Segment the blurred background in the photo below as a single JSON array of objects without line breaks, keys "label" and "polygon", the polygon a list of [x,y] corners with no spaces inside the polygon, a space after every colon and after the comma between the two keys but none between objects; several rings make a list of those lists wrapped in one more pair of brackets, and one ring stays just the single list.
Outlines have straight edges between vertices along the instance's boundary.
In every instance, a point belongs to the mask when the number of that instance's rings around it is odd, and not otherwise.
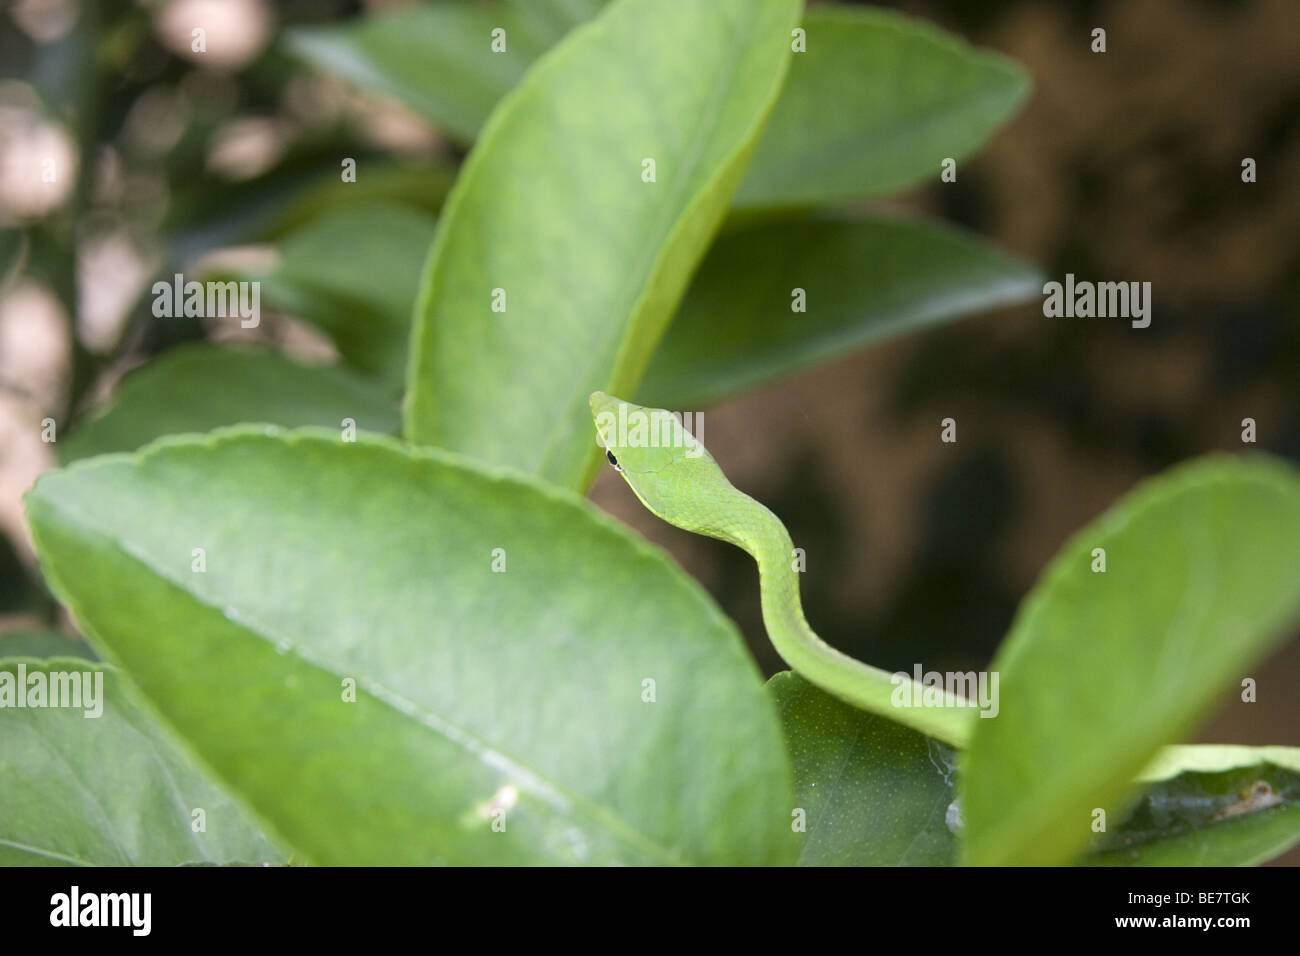
[{"label": "blurred background", "polygon": [[[1241,419],[1256,419],[1259,448],[1300,462],[1300,47],[1300,8],[1291,0],[1151,0],[1145,3],[938,0],[891,4],[1019,60],[1037,87],[1024,109],[952,183],[917,190],[888,201],[962,224],[1041,266],[1048,279],[1074,274],[1153,283],[1152,326],[1137,331],[1121,320],[1045,320],[1039,300],[870,348],[707,411],[707,444],[737,485],[776,510],[809,556],[803,596],[810,623],[833,645],[884,668],[969,669],[986,665],[1039,571],[1067,538],[1146,476],[1212,449],[1242,452]],[[20,496],[56,456],[40,434],[46,417],[72,432],[130,369],[187,341],[216,337],[269,343],[293,356],[328,361],[331,341],[287,307],[275,310],[254,330],[206,327],[201,320],[154,320],[144,302],[153,281],[238,243],[245,264],[272,253],[255,245],[332,201],[312,184],[337,179],[339,155],[380,160],[387,172],[369,194],[435,213],[464,148],[392,100],[362,91],[296,58],[281,39],[285,27],[342,21],[397,2],[184,0],[165,2],[7,0],[0,15],[0,228],[20,226],[27,237],[0,297],[0,654],[8,632],[68,623],[40,582],[22,519]],[[674,530],[647,515],[615,475],[602,473],[592,499],[674,553],[741,626],[766,672],[782,669],[762,631],[755,569],[740,551]],[[1293,641],[1257,670],[1258,702],[1247,705],[1232,691],[1199,740],[1300,746],[1300,641]],[[189,24],[208,23],[207,55],[193,55]],[[1107,29],[1108,52],[1090,53],[1090,30]],[[957,420],[958,442],[939,441],[941,419]],[[1257,160],[1257,183],[1241,182],[1242,158]]]}]

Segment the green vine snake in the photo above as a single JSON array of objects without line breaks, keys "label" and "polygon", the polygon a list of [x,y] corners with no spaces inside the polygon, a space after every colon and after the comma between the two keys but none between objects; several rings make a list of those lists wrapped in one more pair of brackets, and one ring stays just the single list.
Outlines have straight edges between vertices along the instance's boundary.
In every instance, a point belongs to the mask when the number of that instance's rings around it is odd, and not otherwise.
[{"label": "green vine snake", "polygon": [[[733,486],[702,443],[689,433],[672,412],[635,405],[598,391],[591,395],[590,404],[598,439],[608,458],[650,513],[683,530],[727,541],[749,553],[756,561],[760,578],[762,618],[775,650],[796,673],[826,692],[855,707],[884,716],[956,746],[964,746],[969,735],[972,702],[947,697],[945,706],[899,707],[892,702],[901,678],[841,653],[819,638],[803,616],[792,539],[775,513]],[[912,694],[912,680],[905,678],[905,693]]]}]

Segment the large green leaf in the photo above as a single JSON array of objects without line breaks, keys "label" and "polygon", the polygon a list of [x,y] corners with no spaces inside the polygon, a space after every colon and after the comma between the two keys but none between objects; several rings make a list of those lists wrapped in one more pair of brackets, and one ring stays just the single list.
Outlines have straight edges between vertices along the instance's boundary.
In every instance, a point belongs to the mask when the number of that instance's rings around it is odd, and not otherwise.
[{"label": "large green leaf", "polygon": [[1018,109],[1031,87],[1027,76],[1014,62],[991,52],[974,49],[956,37],[921,21],[886,11],[824,5],[811,8],[805,19],[807,52],[795,54],[788,81],[734,202],[740,207],[810,205],[884,194],[927,180],[938,183],[944,158],[962,159],[977,150]]},{"label": "large green leaf", "polygon": [[[663,555],[574,495],[430,449],[418,451],[372,436],[351,444],[316,429],[272,436],[263,427],[159,442],[135,455],[102,456],[41,477],[27,499],[29,520],[47,578],[100,650],[127,670],[146,698],[203,760],[289,844],[317,863],[769,863],[791,859],[789,772],[775,714],[736,630],[702,591]],[[506,811],[504,832],[493,832],[494,810]],[[195,548],[204,548],[205,572],[195,573]],[[342,699],[355,680],[355,703]]]},{"label": "large green leaf", "polygon": [[[642,380],[638,401],[657,407],[695,408],[770,381],[869,342],[1024,299],[1039,292],[1041,280],[1034,268],[959,230],[935,223],[897,218],[797,218],[756,223],[722,235],[710,251]],[[795,289],[803,290],[805,311],[793,311]]]},{"label": "large green leaf", "polygon": [[954,800],[955,752],[947,746],[902,725],[844,704],[789,671],[773,676],[768,685],[780,712],[794,775],[795,807],[804,812],[805,827],[799,865],[951,865],[956,854],[955,819],[950,820],[950,807]]},{"label": "large green leaf", "polygon": [[356,428],[394,434],[400,425],[396,404],[367,381],[336,367],[302,365],[273,352],[199,345],[177,348],[126,377],[100,416],[86,422],[58,445],[64,462],[107,452],[134,450],[162,435],[207,431],[218,426],[259,421],[280,426],[319,425],[342,429],[344,420],[351,418]]},{"label": "large green leaf", "polygon": [[[1011,633],[991,666],[1001,677],[1000,713],[996,719],[977,721],[962,774],[968,835],[966,860],[975,864],[1052,864],[1070,860],[1089,841],[1096,808],[1115,818],[1123,813],[1130,782],[1162,746],[1189,732],[1219,694],[1278,643],[1300,606],[1300,479],[1291,467],[1267,459],[1241,460],[1217,457],[1186,465],[1149,482],[1074,537],[1055,558],[1021,608]],[[1095,572],[1096,549],[1105,549],[1105,572]]]},{"label": "large green leaf", "polygon": [[0,865],[173,865],[189,862],[280,862],[284,857],[266,841],[244,810],[196,771],[189,760],[124,693],[115,671],[79,658],[40,659],[0,659],[0,673],[49,685],[53,675],[91,674],[89,690],[100,680],[99,716],[88,716],[85,698],[81,707],[6,708],[0,711],[0,779],[4,783],[0,808]]},{"label": "large green leaf", "polygon": [[[620,0],[553,49],[500,105],[468,160],[444,210],[416,313],[406,410],[406,436],[414,442],[446,447],[535,473],[567,487],[584,487],[598,461],[586,400],[594,389],[627,394],[634,387],[710,240],[784,78],[797,0],[723,0],[705,5],[678,0]],[[656,163],[656,182],[642,181],[645,158]],[[506,311],[493,311],[495,289],[504,290]]]},{"label": "large green leaf", "polygon": [[320,327],[332,338],[344,360],[397,392],[405,376],[412,304],[419,289],[421,271],[437,225],[433,217],[418,209],[392,202],[358,203],[317,218],[288,234],[278,245],[278,264],[268,273],[241,272],[237,278],[261,281],[262,306],[284,309]]}]

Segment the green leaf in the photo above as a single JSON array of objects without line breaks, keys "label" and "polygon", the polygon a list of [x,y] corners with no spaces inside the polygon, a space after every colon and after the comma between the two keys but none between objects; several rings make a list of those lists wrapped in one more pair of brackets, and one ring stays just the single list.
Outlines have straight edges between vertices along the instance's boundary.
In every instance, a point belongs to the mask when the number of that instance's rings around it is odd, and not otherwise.
[{"label": "green leaf", "polygon": [[[957,37],[924,22],[891,12],[826,4],[810,7],[803,20],[808,49],[793,56],[789,77],[733,204],[742,208],[826,204],[884,194],[940,177],[942,159],[962,160],[972,154],[1018,110],[1032,87],[1024,70],[1003,56],[971,47]],[[514,4],[416,6],[344,26],[314,27],[288,31],[295,47],[311,61],[370,90],[390,95],[467,141],[476,135],[496,102],[518,83],[529,63],[571,27],[595,15],[600,0],[542,4],[527,0]],[[491,54],[487,38],[493,25],[505,28],[510,39],[506,54]]]},{"label": "green leaf", "polygon": [[357,154],[358,178],[354,183],[340,181],[339,143],[318,144],[309,155],[286,163],[257,178],[232,184],[214,175],[176,180],[163,230],[168,262],[160,271],[167,279],[210,250],[251,242],[274,240],[322,215],[353,207],[400,204],[437,214],[457,172],[450,162],[416,164]]},{"label": "green leaf", "polygon": [[[0,710],[0,779],[4,780],[3,810],[0,814],[0,865],[133,865],[166,866],[190,862],[281,862],[284,856],[267,842],[243,809],[197,772],[189,760],[124,693],[121,680],[113,670],[76,657],[50,660],[0,660],[0,673],[17,683],[21,673],[29,682],[38,673],[49,688],[52,674],[89,673],[89,690],[102,680],[95,703],[103,708],[98,717],[86,698],[79,707],[7,708]],[[203,829],[196,833],[194,811],[203,810]]]},{"label": "green leaf", "polygon": [[177,348],[126,376],[101,415],[85,423],[58,445],[64,463],[103,453],[134,450],[163,435],[206,431],[219,426],[255,421],[285,426],[316,424],[341,429],[343,420],[351,418],[358,429],[387,433],[396,432],[400,424],[397,406],[370,383],[337,367],[301,365],[274,352],[200,345]]},{"label": "green leaf", "polygon": [[[780,712],[794,775],[794,806],[804,811],[805,827],[799,865],[951,865],[957,856],[957,836],[963,826],[958,791],[957,755],[951,748],[904,726],[844,704],[788,671],[767,682]],[[1247,865],[1267,861],[1300,842],[1300,748],[1186,746],[1165,748],[1144,774],[1141,789],[1129,812],[1112,822],[1108,833],[1091,841],[1085,865]]]},{"label": "green leaf", "polygon": [[1200,744],[1196,745],[1173,745],[1163,748],[1144,769],[1139,779],[1148,782],[1157,782],[1170,779],[1184,773],[1219,773],[1268,764],[1300,773],[1300,748],[1283,746],[1212,745]]},{"label": "green leaf", "polygon": [[96,660],[97,656],[84,640],[57,631],[14,631],[0,633],[0,658],[15,658],[19,657],[44,658],[64,657]]},{"label": "green leaf", "polygon": [[[707,255],[646,372],[639,398],[658,407],[696,408],[777,379],[857,347],[1030,297],[1039,291],[1041,278],[1034,268],[963,231],[937,222],[897,217],[797,217],[748,224],[720,236]],[[381,208],[323,218],[292,235],[281,250],[282,271],[262,280],[265,301],[314,319],[344,345],[351,336],[353,362],[390,380],[400,376],[408,336],[408,309],[381,284],[364,288],[374,274],[370,258],[357,255],[356,236],[365,236],[376,261],[411,265],[424,259],[434,225],[417,214],[394,218]],[[792,312],[791,289],[805,289],[807,312]],[[380,321],[357,324],[355,317],[367,308],[382,315]]]},{"label": "green leaf", "polygon": [[[367,89],[390,95],[435,122],[461,141],[471,141],[499,99],[518,82],[530,64],[560,37],[547,30],[523,9],[501,2],[442,2],[417,5],[388,14],[365,17],[345,24],[294,28],[284,32],[291,49],[311,62]],[[497,28],[507,31],[505,52],[492,52],[492,31]]]},{"label": "green leaf", "polygon": [[539,37],[550,37],[553,43],[573,28],[595,18],[607,4],[609,0],[505,0],[519,16],[528,18],[534,24],[535,32]]},{"label": "green leaf", "polygon": [[[1292,572],[1300,562],[1300,481],[1292,467],[1267,459],[1240,460],[1216,457],[1188,464],[1145,484],[1077,535],[1060,552],[1021,607],[1012,630],[991,666],[1000,674],[1000,711],[997,719],[976,721],[963,773],[968,862],[979,865],[1061,863],[1071,860],[1089,839],[1095,808],[1119,816],[1132,781],[1162,745],[1190,732],[1222,691],[1275,646],[1300,608],[1300,579]],[[1097,549],[1105,549],[1105,572],[1095,572]]]},{"label": "green leaf", "polygon": [[263,305],[290,311],[319,327],[331,337],[346,362],[397,392],[405,376],[412,304],[418,292],[421,272],[435,231],[435,219],[420,210],[393,203],[357,204],[317,218],[284,237],[278,246],[279,264],[269,273],[238,272],[237,278],[260,281]]},{"label": "green leaf", "polygon": [[[341,182],[338,166],[332,169],[329,176],[303,183],[291,201],[280,206],[263,231],[266,236],[279,237],[332,213],[354,207],[359,212],[390,213],[398,219],[397,229],[402,229],[408,219],[423,223],[426,237],[425,250],[432,237],[427,234],[455,179],[457,168],[448,161],[430,165],[392,162],[384,159],[367,160],[363,157],[358,160],[358,179],[354,182]],[[418,213],[413,219],[405,214],[409,211]]]},{"label": "green leaf", "polygon": [[[1117,831],[1094,839],[1087,863],[1094,865],[1177,866],[1217,866],[1250,865],[1268,861],[1300,842],[1300,748],[1268,747],[1232,747],[1239,754],[1231,762],[1212,760],[1197,763],[1210,769],[1183,772],[1147,785]],[[1214,751],[1215,747],[1168,748],[1172,750]]]},{"label": "green leaf", "polygon": [[[277,436],[244,427],[157,443],[133,456],[99,457],[41,477],[27,499],[29,521],[47,578],[102,653],[122,666],[151,704],[218,776],[290,845],[314,863],[779,863],[791,859],[789,773],[775,713],[734,626],[669,559],[574,495],[432,449],[418,450],[366,435],[353,444],[316,429]],[[192,549],[205,548],[205,572],[193,573]],[[505,832],[492,829],[497,810],[505,810]]]},{"label": "green leaf", "polygon": [[[1032,267],[962,231],[936,223],[898,218],[854,219],[824,216],[760,222],[722,235],[710,251],[641,382],[638,402],[658,407],[697,408],[789,374],[868,343],[1027,298],[1039,292],[1041,278]],[[804,290],[806,311],[794,312],[794,289]]]},{"label": "green leaf", "polygon": [[[543,476],[558,484],[579,489],[590,481],[598,462],[587,402],[592,390],[631,393],[716,228],[784,77],[797,0],[721,0],[706,5],[679,0],[619,0],[589,25],[571,34],[536,66],[495,112],[448,199],[416,309],[404,434],[414,443],[438,445]],[[642,181],[645,157],[656,163],[656,182]],[[506,311],[492,311],[496,289],[504,290]]]},{"label": "green leaf", "polygon": [[[1033,267],[962,230],[936,222],[898,216],[861,218],[794,216],[741,226],[720,236],[706,256],[643,379],[638,400],[658,407],[698,408],[865,345],[1031,297],[1040,291],[1041,276]],[[409,308],[380,285],[369,291],[361,288],[373,273],[368,258],[357,255],[355,236],[365,236],[378,261],[412,264],[424,260],[434,224],[417,216],[392,218],[384,209],[326,217],[293,234],[281,251],[283,270],[273,277],[242,275],[263,280],[262,295],[267,302],[314,319],[344,344],[352,337],[354,364],[373,369],[386,381],[400,378],[409,332]],[[792,312],[791,289],[805,289],[807,312]],[[381,321],[358,324],[355,320],[366,308],[383,313]]]},{"label": "green leaf", "polygon": [[949,823],[949,808],[953,802],[956,758],[953,749],[909,728],[842,703],[789,671],[775,675],[767,684],[779,709],[794,774],[795,808],[803,810],[806,829],[799,858],[799,865],[879,866],[884,865],[951,865],[956,855],[956,839]]},{"label": "green leaf", "polygon": [[788,81],[735,200],[737,207],[809,205],[851,200],[892,192],[926,180],[938,182],[944,158],[962,159],[971,154],[1017,111],[1031,88],[1027,75],[1012,61],[995,53],[974,49],[955,36],[922,21],[887,11],[824,5],[810,8],[805,18],[807,52],[794,54]]}]

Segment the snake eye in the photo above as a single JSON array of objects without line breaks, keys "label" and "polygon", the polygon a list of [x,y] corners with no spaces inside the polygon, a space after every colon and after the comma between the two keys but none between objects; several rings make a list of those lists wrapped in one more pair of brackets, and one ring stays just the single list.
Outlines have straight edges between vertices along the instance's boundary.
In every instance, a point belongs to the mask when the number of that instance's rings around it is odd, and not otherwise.
[{"label": "snake eye", "polygon": [[617,459],[612,452],[606,449],[606,457],[610,464],[615,468],[622,471]]}]

